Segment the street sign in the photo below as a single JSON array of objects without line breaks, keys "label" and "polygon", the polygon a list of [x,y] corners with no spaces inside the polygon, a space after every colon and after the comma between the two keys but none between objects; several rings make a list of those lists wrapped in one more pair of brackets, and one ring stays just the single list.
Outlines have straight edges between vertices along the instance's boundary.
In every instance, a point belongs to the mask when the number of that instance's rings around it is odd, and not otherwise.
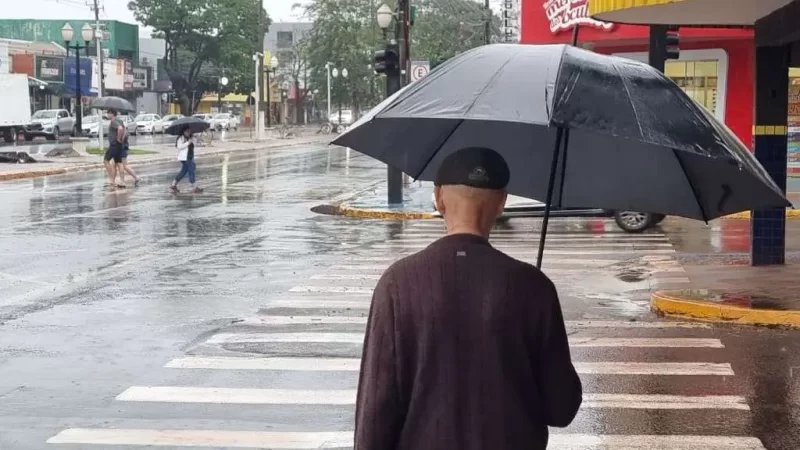
[{"label": "street sign", "polygon": [[427,75],[430,70],[430,65],[429,61],[412,61],[411,66],[411,82],[417,81]]}]

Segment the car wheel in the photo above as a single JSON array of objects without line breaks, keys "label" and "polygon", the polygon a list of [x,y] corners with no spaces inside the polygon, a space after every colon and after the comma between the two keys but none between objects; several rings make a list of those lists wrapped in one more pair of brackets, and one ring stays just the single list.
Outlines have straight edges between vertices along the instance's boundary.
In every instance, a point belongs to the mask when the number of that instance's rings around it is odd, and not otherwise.
[{"label": "car wheel", "polygon": [[15,141],[17,133],[16,128],[12,127],[8,129],[5,132],[3,137],[5,142],[10,143]]},{"label": "car wheel", "polygon": [[633,211],[618,211],[613,215],[618,226],[623,230],[630,233],[637,233],[642,232],[653,225],[654,225],[654,219],[653,214]]},{"label": "car wheel", "polygon": [[47,140],[58,140],[60,136],[59,128],[57,127],[55,127],[51,135],[47,136],[46,137]]}]

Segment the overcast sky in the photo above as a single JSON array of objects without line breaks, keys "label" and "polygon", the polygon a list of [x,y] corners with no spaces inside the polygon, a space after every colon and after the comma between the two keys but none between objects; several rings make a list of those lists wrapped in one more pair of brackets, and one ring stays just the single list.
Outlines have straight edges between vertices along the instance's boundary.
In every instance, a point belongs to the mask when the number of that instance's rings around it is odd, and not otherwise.
[{"label": "overcast sky", "polygon": [[[3,4],[2,11],[3,18],[14,19],[32,18],[43,19],[93,19],[93,13],[86,4],[89,0],[0,0]],[[303,20],[301,16],[303,10],[299,9],[293,11],[291,6],[297,3],[304,3],[308,0],[262,0],[267,11],[274,22],[286,22]],[[127,8],[128,0],[99,0],[102,7],[101,18],[108,20],[117,20],[129,23],[135,23],[133,15]],[[501,0],[491,0],[493,7],[497,12]],[[147,37],[148,34],[143,33],[141,37]]]},{"label": "overcast sky", "polygon": [[[94,19],[93,13],[86,3],[94,0],[0,0],[3,4],[2,11],[3,18],[14,19]],[[266,9],[273,21],[294,21],[299,20],[299,15],[302,11],[292,12],[292,5],[301,0],[262,0]],[[128,0],[98,0],[102,6],[101,18],[108,20],[117,20],[129,23],[136,23],[133,15],[127,8]]]}]

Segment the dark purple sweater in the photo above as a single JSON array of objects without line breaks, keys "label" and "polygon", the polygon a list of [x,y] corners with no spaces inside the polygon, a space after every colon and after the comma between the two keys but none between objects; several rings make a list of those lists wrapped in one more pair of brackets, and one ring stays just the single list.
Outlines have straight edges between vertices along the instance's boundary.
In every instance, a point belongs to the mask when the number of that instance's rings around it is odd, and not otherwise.
[{"label": "dark purple sweater", "polygon": [[355,450],[536,450],[547,448],[548,426],[565,427],[573,420],[581,403],[582,387],[571,361],[565,327],[556,291],[551,281],[535,267],[516,260],[496,250],[482,237],[464,234],[444,237],[421,252],[399,261],[387,270],[375,289],[366,333],[356,407]]}]

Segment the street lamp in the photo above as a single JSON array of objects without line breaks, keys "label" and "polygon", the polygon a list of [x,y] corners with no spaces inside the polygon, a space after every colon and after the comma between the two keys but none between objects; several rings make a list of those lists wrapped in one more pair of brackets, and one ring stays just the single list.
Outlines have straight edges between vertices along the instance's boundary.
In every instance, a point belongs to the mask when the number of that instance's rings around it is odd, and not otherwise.
[{"label": "street lamp", "polygon": [[281,96],[282,124],[286,125],[288,118],[288,110],[287,112],[288,107],[287,103],[289,90],[290,90],[290,85],[288,81],[284,81],[280,86],[281,92]]},{"label": "street lamp", "polygon": [[64,41],[67,52],[71,49],[75,50],[76,69],[76,113],[75,136],[80,138],[82,131],[82,98],[80,78],[80,50],[84,48],[88,58],[88,50],[90,43],[94,36],[94,30],[87,22],[81,29],[81,37],[85,43],[82,47],[78,41],[73,45],[69,45],[75,36],[74,30],[68,22],[61,28],[62,38]]},{"label": "street lamp", "polygon": [[[331,74],[334,78],[338,78],[339,74],[341,73],[342,78],[345,79],[348,77],[348,70],[345,68],[343,68],[340,73],[337,68],[332,68]],[[342,121],[341,98],[339,98],[338,105],[338,124],[341,125]]]},{"label": "street lamp", "polygon": [[218,80],[218,113],[222,113],[222,91],[224,87],[228,85],[229,81],[228,78],[223,75]]},{"label": "street lamp", "polygon": [[387,29],[391,24],[394,14],[391,8],[386,4],[382,4],[377,11],[377,20],[379,27],[383,30],[385,38]]},{"label": "street lamp", "polygon": [[276,56],[272,56],[269,63],[269,69],[266,70],[266,86],[267,108],[267,128],[271,128],[271,97],[270,88],[271,90],[270,71],[274,77],[276,73],[277,67],[279,62]]},{"label": "street lamp", "polygon": [[258,53],[253,54],[252,58],[254,62],[255,74],[254,80],[255,92],[255,99],[254,103],[255,107],[253,117],[253,126],[256,131],[256,140],[260,142],[261,136],[261,132],[260,113],[259,115],[261,89],[259,81],[259,74],[260,70],[259,64],[264,54],[256,52]]}]

